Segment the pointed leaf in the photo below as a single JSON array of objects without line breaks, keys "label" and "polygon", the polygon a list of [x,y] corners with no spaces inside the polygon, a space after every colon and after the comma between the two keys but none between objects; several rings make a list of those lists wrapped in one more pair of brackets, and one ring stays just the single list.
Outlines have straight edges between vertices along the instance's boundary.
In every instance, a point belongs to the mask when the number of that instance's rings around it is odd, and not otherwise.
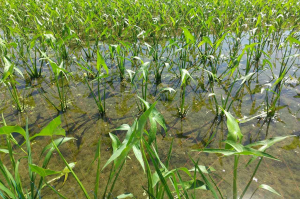
[{"label": "pointed leaf", "polygon": [[182,31],[183,30],[186,40],[187,43],[190,43],[188,42],[194,43],[195,42],[195,38],[194,37],[189,31],[187,28],[181,27]]},{"label": "pointed leaf", "polygon": [[[265,140],[260,141],[246,145],[246,147],[250,147],[248,148],[255,146],[261,146],[258,150],[263,152],[270,147],[276,143],[285,139],[289,137],[293,137],[295,135],[292,135],[288,136],[276,137]],[[255,156],[251,158],[246,165],[247,166],[253,162],[257,157],[255,157]]]},{"label": "pointed leaf", "polygon": [[232,147],[238,152],[242,152],[244,150],[244,146],[241,144],[235,142],[231,140],[224,140],[226,141],[223,141]]},{"label": "pointed leaf", "polygon": [[181,86],[186,84],[187,79],[190,78],[191,78],[193,82],[193,79],[190,74],[186,69],[181,69]]},{"label": "pointed leaf", "polygon": [[9,152],[9,150],[5,149],[0,149],[0,152],[8,154]]},{"label": "pointed leaf", "polygon": [[109,71],[104,59],[101,54],[101,52],[100,54],[98,50],[97,53],[97,63],[96,67],[99,72],[100,72],[101,68],[101,65],[105,70],[107,75],[108,73],[109,75]]},{"label": "pointed leaf", "polygon": [[197,150],[191,150],[194,151],[202,151],[208,153],[219,153],[225,155],[225,156],[234,155],[236,152],[232,150],[228,149],[201,149]]},{"label": "pointed leaf", "polygon": [[[58,147],[62,144],[66,142],[71,140],[75,140],[75,138],[71,137],[61,137],[63,138],[59,138],[55,140],[54,141],[55,145]],[[45,147],[43,149],[40,156],[46,151],[50,149],[50,150],[53,149],[54,149],[53,143],[52,142]]]},{"label": "pointed leaf", "polygon": [[265,184],[262,184],[258,187],[264,189],[265,189],[279,196],[282,196],[280,194],[271,187],[270,186]]},{"label": "pointed leaf", "polygon": [[115,135],[111,133],[109,133],[109,135],[112,141],[112,144],[113,152],[115,152],[121,144],[121,143],[118,137]]},{"label": "pointed leaf", "polygon": [[54,171],[49,169],[45,169],[38,166],[34,164],[29,164],[30,168],[31,168],[32,172],[34,172],[41,176],[41,177],[45,177],[49,175],[59,174],[62,172],[60,171]]},{"label": "pointed leaf", "polygon": [[121,126],[115,129],[116,130],[129,130],[130,128],[131,127],[127,124],[122,124]]},{"label": "pointed leaf", "polygon": [[40,133],[33,135],[35,136],[30,137],[30,140],[34,139],[35,137],[42,136],[47,136],[60,135],[65,136],[65,131],[64,129],[60,127],[61,123],[61,120],[59,115],[58,117],[57,117],[50,122],[47,126],[40,131]]},{"label": "pointed leaf", "polygon": [[[228,112],[224,110],[223,110],[227,118],[227,125],[228,131],[227,140],[231,140],[232,141],[237,142],[242,140],[243,136],[239,127],[238,121]],[[225,148],[228,149],[230,148],[227,144]]]},{"label": "pointed leaf", "polygon": [[145,174],[145,166],[141,151],[139,146],[137,145],[139,144],[137,144],[133,146],[133,151],[136,157],[143,169],[143,170]]},{"label": "pointed leaf", "polygon": [[[167,130],[166,123],[162,114],[155,108],[153,108],[153,109],[149,116],[150,126],[149,137],[149,141],[148,139],[149,145],[155,139],[157,131],[157,126],[156,122],[162,127],[163,127],[166,132]],[[143,103],[145,105],[146,109],[149,109],[150,107],[152,105],[143,99],[139,97],[138,97]]]},{"label": "pointed leaf", "polygon": [[24,129],[18,126],[4,126],[0,128],[0,135],[8,135],[12,133],[18,133],[22,135],[24,138],[26,134]]},{"label": "pointed leaf", "polygon": [[[204,173],[208,173],[206,174],[213,172],[211,171],[216,171],[213,167],[209,167],[201,165],[198,165],[199,169]],[[189,170],[187,171],[194,171],[198,169],[195,167]]]},{"label": "pointed leaf", "polygon": [[164,88],[159,92],[169,92],[170,93],[175,92],[177,91],[170,87],[166,87],[168,88]]},{"label": "pointed leaf", "polygon": [[281,136],[268,139],[260,141],[246,145],[247,147],[260,146],[260,145],[263,147],[259,148],[259,151],[264,151],[268,148],[275,144],[276,143],[281,141],[285,139],[290,137],[294,137],[296,135],[290,135],[288,136]]},{"label": "pointed leaf", "polygon": [[209,190],[209,188],[201,181],[196,179],[195,181],[193,180],[187,181],[183,181],[180,185],[184,187],[184,189],[189,190],[200,189],[205,190]]},{"label": "pointed leaf", "polygon": [[129,193],[125,193],[123,194],[122,194],[116,197],[116,199],[121,199],[130,198],[134,198],[133,194]]},{"label": "pointed leaf", "polygon": [[10,198],[14,199],[18,198],[14,195],[16,194],[14,194],[7,188],[5,187],[7,186],[3,185],[0,181],[0,190],[3,190]]}]

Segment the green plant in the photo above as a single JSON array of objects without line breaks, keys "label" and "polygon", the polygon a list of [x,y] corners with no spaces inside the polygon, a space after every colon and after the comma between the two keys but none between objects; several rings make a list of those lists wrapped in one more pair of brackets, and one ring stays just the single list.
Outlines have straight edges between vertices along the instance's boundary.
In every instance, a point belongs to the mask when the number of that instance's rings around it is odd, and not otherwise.
[{"label": "green plant", "polygon": [[24,110],[24,98],[22,99],[21,95],[20,97],[20,92],[18,91],[17,86],[18,82],[16,81],[16,77],[15,73],[18,73],[24,79],[23,74],[11,61],[8,57],[2,57],[2,63],[4,63],[4,69],[2,73],[2,76],[0,80],[0,84],[3,84],[8,90],[10,95],[16,106],[18,111],[23,112]]},{"label": "green plant", "polygon": [[[234,155],[233,178],[233,199],[243,198],[253,180],[253,178],[257,172],[263,158],[267,158],[279,161],[279,160],[264,151],[276,143],[285,139],[292,136],[276,137],[256,142],[245,145],[242,144],[243,135],[239,127],[238,121],[228,112],[222,109],[227,117],[227,123],[228,133],[226,141],[222,141],[226,144],[224,149],[214,149],[208,148],[197,150],[209,153],[221,154],[225,156],[229,156]],[[259,156],[259,160],[251,176],[251,177],[246,186],[243,190],[241,195],[239,197],[237,192],[238,188],[237,180],[238,178],[238,171],[239,159],[241,155],[249,155],[253,157],[249,161],[246,166],[250,165]],[[257,188],[263,188],[268,190],[280,196],[274,189],[267,185],[262,184]],[[257,149],[253,148],[257,146],[262,146]],[[253,196],[256,191],[256,189],[252,195]],[[221,195],[222,199],[224,197]]]},{"label": "green plant", "polygon": [[188,110],[188,108],[185,108],[184,104],[185,104],[186,87],[188,79],[191,78],[193,81],[193,79],[189,73],[186,69],[182,69],[180,70],[181,74],[181,88],[180,97],[181,101],[180,104],[180,108],[177,108],[178,110],[179,117],[182,119],[186,117]]},{"label": "green plant", "polygon": [[116,64],[119,70],[120,77],[121,81],[124,79],[125,73],[125,63],[126,53],[125,49],[120,46],[122,45],[117,45],[115,49]]},{"label": "green plant", "polygon": [[62,61],[59,65],[48,57],[47,56],[45,53],[42,53],[44,58],[42,59],[46,59],[49,63],[52,69],[53,75],[54,75],[54,79],[57,90],[59,100],[60,104],[60,108],[53,103],[46,95],[41,92],[41,93],[53,106],[58,111],[64,112],[67,110],[68,106],[68,80],[69,82],[68,76],[71,76],[71,74],[66,70],[65,63]]},{"label": "green plant", "polygon": [[[50,183],[58,179],[63,176],[66,176],[65,179],[67,178],[68,170],[65,169],[61,171],[53,171],[47,168],[55,148],[68,141],[69,141],[75,138],[65,137],[52,140],[52,143],[44,147],[40,155],[40,158],[44,158],[41,168],[33,163],[32,154],[31,142],[35,137],[44,136],[65,136],[65,132],[60,126],[61,122],[59,117],[56,118],[45,127],[41,131],[41,132],[30,137],[28,129],[28,119],[26,122],[26,126],[25,130],[18,126],[7,126],[2,115],[4,126],[0,128],[0,135],[4,135],[7,145],[7,149],[1,149],[1,152],[8,154],[12,167],[12,171],[6,167],[2,161],[0,161],[0,170],[4,178],[0,181],[0,195],[4,198],[30,198],[34,199],[40,197],[41,197],[41,192],[44,187],[48,187],[55,191],[58,195],[64,197],[54,189],[51,187]],[[22,184],[19,168],[20,164],[25,161],[28,168],[29,178],[31,183],[28,185]],[[14,137],[12,133],[17,133],[21,135],[26,141],[20,145]],[[53,179],[49,181],[46,180],[46,176],[52,175],[59,174],[60,176]],[[16,159],[15,155],[16,153],[16,149],[20,149],[20,152],[23,157]],[[46,151],[46,156],[42,157]],[[24,145],[27,147],[23,150]]]},{"label": "green plant", "polygon": [[[109,76],[109,70],[106,64],[104,59],[101,54],[97,50],[97,59],[96,70],[97,72],[95,73],[91,67],[85,67],[83,66],[79,63],[77,63],[81,68],[88,72],[89,76],[95,77],[93,81],[97,81],[97,96],[94,92],[88,81],[88,75],[84,75],[87,77],[84,77],[86,84],[87,84],[90,91],[91,92],[97,106],[100,114],[103,115],[105,114],[105,100],[106,96],[105,93],[106,87],[104,84],[103,99],[102,98],[100,88],[100,86],[102,82],[101,80]],[[101,69],[103,68],[106,72],[106,74],[101,73]]]},{"label": "green plant", "polygon": [[[23,62],[27,67],[25,68],[27,69],[26,71],[30,78],[33,79],[41,77],[42,73],[43,63],[44,65],[44,59],[40,60],[40,65],[38,68],[38,62],[37,64],[38,59],[38,55],[39,57],[41,54],[39,49],[36,48],[38,47],[33,47],[28,45],[26,51],[26,56],[25,54],[23,58],[22,56]],[[30,50],[34,49],[34,54],[33,56],[31,55],[32,51]],[[28,58],[30,62],[28,64]]]}]

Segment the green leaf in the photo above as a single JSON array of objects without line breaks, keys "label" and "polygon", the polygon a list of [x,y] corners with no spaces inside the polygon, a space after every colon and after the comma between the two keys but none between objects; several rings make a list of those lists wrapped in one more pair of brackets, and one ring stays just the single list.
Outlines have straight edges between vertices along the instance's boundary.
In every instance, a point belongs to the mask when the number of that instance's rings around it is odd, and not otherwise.
[{"label": "green leaf", "polygon": [[[177,170],[180,170],[186,173],[189,177],[193,178],[190,172],[190,170],[189,170],[185,167],[181,167],[176,169]],[[197,169],[196,167],[194,169],[190,169],[193,170],[193,171]],[[179,171],[177,171],[177,172],[178,172]]]},{"label": "green leaf", "polygon": [[175,92],[177,91],[170,87],[166,87],[168,88],[164,88],[159,92],[169,92],[170,93]]},{"label": "green leaf", "polygon": [[142,73],[141,79],[143,76],[145,82],[148,77],[148,70],[150,63],[151,62],[144,62],[146,63],[142,63],[142,65],[140,67],[139,71],[143,72]]},{"label": "green leaf", "polygon": [[130,128],[131,127],[127,124],[122,124],[121,126],[115,129],[116,130],[127,130],[127,132]]},{"label": "green leaf", "polygon": [[260,141],[246,145],[246,147],[261,146],[263,146],[257,150],[261,151],[265,151],[268,148],[275,144],[276,143],[281,141],[285,139],[290,137],[294,137],[296,135],[291,135],[287,136],[281,136],[268,139]]},{"label": "green leaf", "polygon": [[209,190],[209,188],[201,181],[196,179],[197,180],[184,181],[180,183],[182,184],[179,184],[185,188],[183,189],[190,190],[198,189],[205,190]]},{"label": "green leaf", "polygon": [[59,72],[59,67],[55,62],[48,58],[48,60],[52,69],[53,73],[57,76]]},{"label": "green leaf", "polygon": [[14,69],[24,80],[24,77],[22,71],[16,67],[14,67]]},{"label": "green leaf", "polygon": [[285,76],[287,72],[287,71],[286,67],[283,72],[281,74],[279,78],[277,78],[277,79],[272,86],[272,88],[273,88],[282,81]]},{"label": "green leaf", "polygon": [[191,78],[193,81],[193,79],[190,74],[186,69],[182,69],[180,70],[181,72],[181,86],[185,85],[188,78]]},{"label": "green leaf", "polygon": [[279,196],[282,196],[280,194],[271,187],[270,186],[265,184],[261,184],[259,187],[260,188],[267,190]]},{"label": "green leaf", "polygon": [[0,149],[0,152],[8,154],[9,152],[9,150],[5,149]]},{"label": "green leaf", "polygon": [[84,70],[90,73],[90,74],[94,74],[94,72],[89,69],[81,64],[81,63],[75,61],[75,64],[76,62],[78,66]]},{"label": "green leaf", "polygon": [[295,38],[291,36],[289,37],[288,38],[288,39],[291,44],[295,43],[299,45],[300,45],[300,41]]},{"label": "green leaf", "polygon": [[[61,137],[63,138],[59,138],[55,140],[54,141],[55,145],[58,146],[59,146],[64,143],[71,140],[75,140],[75,138],[71,137]],[[45,147],[43,149],[40,156],[42,156],[42,154],[46,151],[50,149],[50,150],[54,150],[55,149],[52,142]]]},{"label": "green leaf", "polygon": [[42,177],[45,177],[50,175],[59,174],[62,172],[60,171],[54,171],[49,169],[45,169],[38,166],[34,164],[29,164],[30,168],[31,168],[32,172],[34,172],[38,174]]},{"label": "green leaf", "polygon": [[[284,136],[276,137],[260,141],[246,145],[246,147],[250,147],[248,148],[255,146],[261,146],[258,150],[263,152],[270,147],[276,143],[285,139],[289,137],[294,137],[294,135],[289,135],[291,136]],[[246,165],[247,166],[254,161],[257,157],[252,157],[248,162]]]},{"label": "green leaf", "polygon": [[[213,172],[211,171],[216,171],[213,167],[209,167],[201,165],[198,165],[199,168],[202,172],[207,174]],[[198,169],[195,167],[189,170],[187,171],[194,171]]]},{"label": "green leaf", "polygon": [[56,78],[57,77],[58,77],[59,74],[62,73],[66,76],[67,73],[68,75],[68,71],[65,69],[64,69],[63,65],[64,67],[64,62],[62,61],[58,67],[58,64],[49,58],[44,52],[40,51],[40,52],[44,58],[42,59],[45,59],[49,62],[53,72]]},{"label": "green leaf", "polygon": [[154,102],[140,117],[137,124],[137,132],[139,136],[140,139],[143,132],[144,127],[147,121],[147,120],[152,112],[153,112],[153,109],[155,109],[155,106],[157,102]]},{"label": "green leaf", "polygon": [[196,42],[195,41],[195,40],[194,36],[190,33],[188,29],[184,27],[181,27],[182,31],[183,30],[186,40],[187,43],[191,42],[192,43]]},{"label": "green leaf", "polygon": [[2,79],[3,81],[13,73],[13,70],[14,66],[12,62],[11,62],[9,58],[5,57],[3,57],[4,64],[3,75]]},{"label": "green leaf", "polygon": [[104,59],[101,54],[101,52],[100,54],[98,50],[97,53],[97,63],[96,67],[99,72],[100,72],[101,68],[101,65],[105,70],[107,75],[108,73],[109,75],[109,71]]},{"label": "green leaf", "polygon": [[135,156],[139,162],[143,169],[143,170],[145,174],[145,165],[142,155],[140,148],[138,144],[137,144],[133,146],[133,151],[135,155]]},{"label": "green leaf", "polygon": [[[228,131],[227,140],[228,140],[232,141],[237,142],[242,140],[243,136],[239,127],[238,121],[228,112],[223,109],[224,112],[227,118],[227,125]],[[227,144],[225,147],[226,149],[230,149],[230,148]]]},{"label": "green leaf", "polygon": [[244,145],[242,151],[237,151],[230,149],[206,149],[192,150],[195,151],[202,151],[208,153],[217,153],[225,155],[223,156],[238,155],[251,155],[255,156],[264,157],[279,161],[278,159],[264,152],[259,151],[248,147],[244,147]]},{"label": "green leaf", "polygon": [[116,197],[116,199],[120,199],[129,198],[133,198],[134,197],[133,194],[129,193],[126,193],[122,194]]},{"label": "green leaf", "polygon": [[4,191],[10,198],[14,199],[18,198],[7,188],[6,189],[6,185],[5,187],[0,181],[0,189]]},{"label": "green leaf", "polygon": [[66,181],[68,177],[68,174],[72,171],[67,167],[69,166],[72,170],[75,166],[76,164],[76,162],[71,162],[73,163],[69,163],[68,166],[65,167],[63,171],[62,170],[62,175],[64,175],[65,176],[63,184],[65,184]]},{"label": "green leaf", "polygon": [[200,168],[199,169],[198,163],[196,163],[190,156],[190,158],[194,164],[201,176],[205,182],[205,183],[208,188],[212,193],[214,197],[214,198],[218,199],[219,198],[216,191],[208,179],[203,173]]},{"label": "green leaf", "polygon": [[115,152],[121,144],[121,143],[118,137],[115,135],[111,133],[109,133],[109,135],[112,141],[112,144],[113,152]]},{"label": "green leaf", "polygon": [[198,44],[198,48],[199,47],[206,43],[210,45],[212,47],[213,47],[213,43],[211,41],[209,37],[205,36],[201,39],[204,39]]},{"label": "green leaf", "polygon": [[223,34],[221,38],[216,41],[215,45],[215,49],[217,49],[225,38],[226,36],[229,32],[227,32]]},{"label": "green leaf", "polygon": [[50,136],[52,137],[54,135],[60,135],[65,136],[65,131],[64,129],[60,127],[61,123],[61,120],[59,115],[58,117],[57,117],[53,120],[44,128],[40,131],[40,133],[33,135],[35,136],[30,137],[30,140],[34,139],[35,137],[42,136]]},{"label": "green leaf", "polygon": [[231,140],[225,140],[224,142],[232,147],[238,152],[242,152],[244,150],[244,146],[241,144],[235,142]]},{"label": "green leaf", "polygon": [[191,150],[194,151],[202,151],[208,153],[218,153],[222,154],[226,156],[234,155],[236,152],[232,150],[228,149],[201,149],[197,150]]},{"label": "green leaf", "polygon": [[131,83],[133,83],[135,75],[134,76],[135,72],[129,69],[126,69],[127,74],[128,73],[130,80]]},{"label": "green leaf", "polygon": [[0,135],[8,135],[12,133],[17,133],[21,134],[25,139],[26,135],[26,134],[24,129],[18,126],[4,126],[0,128]]},{"label": "green leaf", "polygon": [[17,190],[16,190],[19,194],[19,198],[25,198],[24,193],[25,192],[21,189],[23,188],[22,183],[20,177],[19,170],[20,160],[22,159],[20,159],[16,162],[15,171],[15,186]]},{"label": "green leaf", "polygon": [[267,59],[263,59],[263,66],[267,65],[266,64],[266,62],[269,66],[271,70],[273,70],[273,66],[271,62]]},{"label": "green leaf", "polygon": [[158,176],[159,176],[160,181],[166,192],[169,198],[173,198],[172,194],[167,183],[165,178],[162,173],[161,170],[160,170],[155,158],[155,153],[154,155],[153,151],[147,142],[144,142],[147,149],[147,151],[151,159],[156,171]]},{"label": "green leaf", "polygon": [[269,158],[277,161],[281,161],[280,160],[264,152],[261,152],[261,151],[246,147],[245,146],[242,152],[237,152],[234,154],[241,155],[252,155],[256,156]]},{"label": "green leaf", "polygon": [[47,42],[48,41],[52,41],[50,42],[55,43],[56,39],[53,35],[54,34],[44,34],[44,36]]},{"label": "green leaf", "polygon": [[67,167],[69,166],[71,169],[75,168],[76,162],[71,162],[73,163],[68,163],[68,165],[68,166],[67,166],[63,169],[62,173],[65,174],[70,173],[71,172],[69,168]]},{"label": "green leaf", "polygon": [[[162,114],[155,108],[153,108],[153,109],[149,116],[150,126],[149,137],[149,141],[148,139],[149,145],[155,139],[157,131],[157,126],[156,121],[165,131],[166,132],[167,130],[166,123],[164,118]],[[145,106],[147,110],[150,108],[151,104],[146,101],[143,99],[139,97],[138,97],[142,102]]]},{"label": "green leaf", "polygon": [[255,72],[251,73],[250,73],[246,75],[241,77],[240,80],[244,80],[241,82],[241,85],[245,83],[246,81],[250,80],[255,73]]},{"label": "green leaf", "polygon": [[[134,122],[134,123],[127,132],[125,139],[116,151],[113,152],[112,156],[111,156],[103,167],[102,170],[113,161],[116,160],[115,163],[115,168],[118,168],[123,162],[127,156],[129,152],[136,143],[139,142],[142,137],[144,131],[144,127],[146,123],[149,116],[154,108],[156,104],[156,101],[152,106],[142,114],[139,119]],[[125,128],[128,129],[128,125],[125,125]]]},{"label": "green leaf", "polygon": [[[31,182],[34,182],[34,179],[35,177],[32,171],[30,166],[32,163],[31,147],[29,134],[28,127],[28,117],[26,120],[26,125],[25,132],[26,132],[25,136],[25,140],[27,149],[27,153],[28,167],[29,178]],[[30,183],[30,190],[32,194],[34,191],[34,184],[32,183]]]},{"label": "green leaf", "polygon": [[[127,147],[127,142],[123,142],[120,147],[116,149],[106,163],[103,167],[102,170],[113,161],[115,162],[115,167],[118,167],[120,163],[117,163],[115,160],[119,159],[119,162],[123,162],[123,161],[127,156],[127,155],[131,149],[132,148],[132,144],[129,144]],[[135,121],[134,126],[136,126],[136,122]]]},{"label": "green leaf", "polygon": [[242,52],[237,59],[238,61],[239,62],[240,62],[243,56],[246,51],[246,50],[250,48],[250,49],[254,49],[255,46],[259,44],[260,43],[251,43],[253,44],[245,45],[245,47]]},{"label": "green leaf", "polygon": [[255,26],[256,27],[261,24],[261,20],[262,18],[260,14],[257,19],[257,22]]}]

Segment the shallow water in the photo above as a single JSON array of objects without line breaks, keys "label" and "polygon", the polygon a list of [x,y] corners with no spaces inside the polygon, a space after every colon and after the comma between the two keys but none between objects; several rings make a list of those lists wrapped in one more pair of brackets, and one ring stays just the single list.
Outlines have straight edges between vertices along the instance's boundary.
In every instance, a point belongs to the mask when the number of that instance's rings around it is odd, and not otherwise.
[{"label": "shallow water", "polygon": [[[191,73],[196,83],[192,83],[187,86],[186,99],[185,105],[189,107],[188,116],[182,121],[177,115],[177,107],[180,103],[180,79],[175,75],[178,71],[179,59],[173,55],[170,60],[172,61],[170,68],[166,68],[162,74],[162,83],[157,85],[151,68],[150,73],[148,91],[148,102],[154,102],[158,97],[159,89],[166,87],[171,87],[178,91],[174,94],[162,94],[156,107],[163,114],[169,130],[165,133],[162,129],[158,132],[157,141],[161,160],[165,160],[172,139],[174,138],[173,149],[171,159],[171,168],[186,167],[191,169],[193,165],[190,160],[188,154],[194,159],[199,159],[199,164],[214,167],[216,171],[212,173],[215,181],[220,187],[225,197],[232,198],[233,157],[222,157],[212,154],[193,152],[192,149],[200,149],[204,147],[212,134],[212,128],[217,131],[215,138],[208,146],[212,148],[225,147],[221,141],[225,139],[227,134],[226,121],[215,118],[214,103],[209,91],[205,89],[207,85],[207,74],[201,70]],[[95,102],[83,80],[83,72],[78,69],[77,65],[70,61],[69,68],[74,74],[69,83],[69,108],[67,112],[60,114],[68,137],[77,138],[72,142],[68,142],[61,146],[61,151],[68,162],[77,162],[74,170],[92,196],[94,187],[96,164],[91,165],[96,149],[98,140],[101,139],[101,165],[103,166],[112,153],[111,143],[108,133],[113,132],[119,136],[121,141],[124,139],[125,132],[112,130],[123,124],[131,124],[140,113],[136,104],[138,100],[134,87],[127,81],[120,82],[115,63],[107,63],[110,68],[111,76],[106,79],[106,107],[107,113],[105,117],[100,117]],[[249,143],[256,140],[278,136],[291,135],[297,135],[271,147],[267,152],[281,160],[280,162],[268,159],[264,159],[247,193],[246,198],[261,184],[268,184],[276,190],[285,198],[298,198],[300,194],[299,184],[300,178],[300,143],[299,139],[300,131],[300,94],[299,72],[296,72],[293,78],[286,76],[289,80],[283,87],[279,102],[276,106],[283,106],[270,121],[260,117],[240,125],[244,138],[244,143]],[[38,132],[59,114],[52,106],[38,91],[43,88],[47,96],[52,99],[57,98],[56,88],[51,81],[51,75],[50,68],[45,67],[43,71],[43,78],[36,80],[36,86],[31,86],[21,79],[19,87],[25,92],[26,100],[26,110],[23,114],[17,112],[7,90],[3,86],[0,92],[1,108],[8,125],[13,125],[17,124],[24,127],[28,117],[30,133],[33,134]],[[233,103],[230,112],[238,118],[258,116],[264,109],[265,99],[269,81],[270,71],[267,70],[261,73],[242,89],[239,99]],[[142,186],[147,187],[146,175],[132,153],[122,171],[113,193],[114,197],[122,193],[131,192],[138,198],[146,198]],[[82,198],[83,194],[73,177],[69,176],[64,185],[62,178],[53,184],[62,194],[71,198]],[[238,178],[240,195],[250,178],[256,164],[245,167],[249,157],[241,157]],[[41,149],[51,141],[47,138],[37,138],[32,146],[35,164],[42,164],[38,159]],[[222,84],[215,83],[214,89],[218,99],[221,103],[221,94],[225,97],[229,82],[224,80]],[[55,170],[63,170],[64,164],[56,153],[51,160],[48,168]],[[109,175],[109,168],[105,168],[101,175],[100,194],[103,192]],[[260,189],[253,198],[276,198],[276,195]],[[42,196],[46,198],[53,198],[57,197],[51,190],[45,189]],[[211,193],[207,191],[196,191],[203,198],[212,198]],[[197,60],[196,56],[191,56],[190,71],[193,71],[193,66]],[[225,62],[220,64],[218,73],[222,73],[226,68]],[[20,169],[24,171],[22,178],[27,181],[25,165],[21,165]],[[272,61],[279,63],[276,59],[280,59],[279,53],[272,55]],[[292,74],[298,69],[299,60],[288,74]],[[144,51],[143,60],[152,60]],[[127,69],[136,69],[128,61]],[[279,65],[273,71],[275,75],[279,73]],[[238,89],[239,82],[234,86],[233,93]],[[74,56],[79,57],[81,52],[75,52]],[[137,89],[141,92],[140,82]],[[1,137],[1,145],[4,145],[4,141]],[[104,46],[103,51],[107,50],[107,46]],[[270,100],[273,94],[269,92]],[[241,64],[246,64],[242,60]],[[5,157],[5,162],[9,161]]]}]

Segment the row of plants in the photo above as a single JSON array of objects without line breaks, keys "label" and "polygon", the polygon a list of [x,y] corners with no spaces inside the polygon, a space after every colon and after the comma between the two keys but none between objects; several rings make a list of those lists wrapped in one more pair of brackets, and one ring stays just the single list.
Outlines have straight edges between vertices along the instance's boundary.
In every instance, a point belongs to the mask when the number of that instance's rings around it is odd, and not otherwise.
[{"label": "row of plants", "polygon": [[[235,0],[233,3],[231,0],[219,1],[212,0],[198,1],[194,0],[190,1],[152,1],[146,0],[134,1],[130,0],[116,1],[109,1],[105,0],[100,2],[95,0],[86,1],[82,0],[46,1],[22,0],[13,0],[0,2],[1,12],[1,27],[6,40],[21,37],[19,42],[26,43],[28,38],[34,38],[40,40],[44,40],[43,35],[48,31],[53,32],[60,41],[60,45],[56,46],[63,51],[68,50],[64,46],[70,38],[70,33],[77,35],[79,39],[89,46],[93,42],[98,42],[105,38],[116,39],[121,37],[136,42],[144,38],[149,41],[153,40],[157,41],[164,37],[168,38],[177,37],[182,26],[192,27],[190,31],[198,39],[207,36],[214,35],[214,39],[221,35],[225,29],[235,33],[236,37],[240,37],[243,33],[253,29],[258,28],[258,32],[272,33],[273,29],[280,31],[274,35],[273,39],[280,39],[284,31],[288,29],[296,28],[299,18],[299,2],[296,0],[287,1],[283,0],[274,1],[270,0],[265,1],[261,0],[257,1]],[[86,51],[88,55],[96,51],[91,50]]]},{"label": "row of plants", "polygon": [[[146,49],[141,48],[144,53],[138,54],[140,57],[134,56],[129,44],[111,45],[105,45],[96,48],[96,60],[89,60],[83,56],[70,60],[54,57],[49,57],[50,51],[47,53],[39,50],[40,56],[33,61],[42,63],[38,68],[34,64],[24,68],[17,62],[12,61],[11,54],[7,51],[12,50],[12,45],[3,41],[3,53],[1,61],[3,68],[1,82],[7,89],[18,111],[23,112],[25,105],[25,88],[22,92],[18,87],[18,81],[21,78],[32,83],[29,87],[34,87],[32,82],[43,74],[52,83],[56,85],[56,92],[51,95],[57,96],[58,102],[55,101],[41,89],[40,93],[58,112],[65,112],[68,108],[70,81],[74,74],[81,74],[83,81],[91,92],[97,106],[100,114],[104,116],[107,82],[109,77],[114,78],[118,73],[120,82],[126,81],[132,84],[136,94],[140,95],[145,100],[147,100],[148,84],[152,82],[157,85],[162,84],[162,79],[166,76],[172,75],[176,76],[167,80],[177,88],[180,83],[180,97],[181,101],[178,107],[178,114],[182,119],[186,116],[188,108],[185,105],[186,87],[192,84],[204,91],[210,92],[214,99],[217,115],[218,113],[220,100],[216,99],[214,87],[222,85],[227,81],[231,81],[226,92],[227,98],[222,104],[223,108],[229,109],[234,100],[229,105],[228,98],[232,97],[230,93],[237,81],[242,80],[241,84],[236,95],[248,84],[249,89],[251,86],[251,81],[258,81],[260,77],[267,78],[267,81],[273,84],[271,89],[273,92],[280,93],[282,84],[291,77],[297,79],[296,74],[297,70],[290,70],[297,66],[299,54],[297,54],[300,41],[294,37],[297,33],[291,33],[284,38],[284,42],[276,49],[277,53],[283,55],[280,59],[272,60],[273,52],[269,53],[259,49],[260,43],[252,43],[244,45],[240,53],[234,52],[232,56],[225,58],[221,51],[225,44],[227,38],[225,33],[220,39],[213,43],[209,37],[205,37],[203,41],[197,43],[194,36],[187,29],[183,28],[183,40],[174,41],[163,47],[159,47],[161,54],[155,53],[153,58],[153,48],[148,44]],[[176,90],[169,87],[161,89],[160,94],[167,91],[171,92]],[[43,63],[50,72],[42,73]],[[150,61],[144,62],[143,60],[150,58]],[[181,43],[186,47],[180,48]],[[260,55],[254,56],[259,51]],[[247,62],[241,66],[241,62]],[[127,46],[123,50],[122,46]],[[107,51],[104,47],[108,47]],[[197,55],[196,59],[193,55]],[[275,66],[279,63],[279,67]]]}]

